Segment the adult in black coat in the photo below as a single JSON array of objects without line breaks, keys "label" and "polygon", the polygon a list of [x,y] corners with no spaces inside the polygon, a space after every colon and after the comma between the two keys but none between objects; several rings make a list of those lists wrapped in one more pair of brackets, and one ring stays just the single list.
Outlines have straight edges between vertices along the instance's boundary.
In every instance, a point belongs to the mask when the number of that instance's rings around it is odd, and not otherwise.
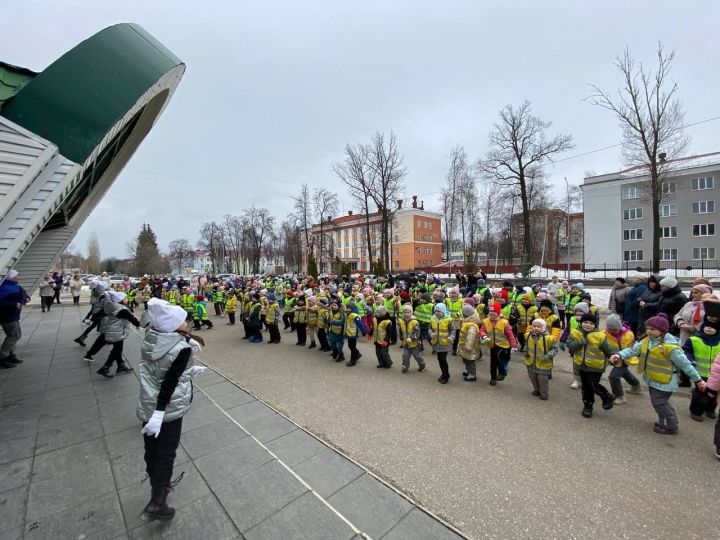
[{"label": "adult in black coat", "polygon": [[671,276],[667,276],[660,281],[661,297],[658,306],[658,312],[666,314],[671,322],[670,331],[674,336],[679,336],[679,330],[674,322],[674,317],[688,301],[687,297],[681,290],[676,278]]},{"label": "adult in black coat", "polygon": [[662,293],[657,278],[651,274],[647,281],[647,288],[640,298],[638,303],[640,308],[640,318],[638,330],[638,335],[641,336],[645,334],[645,321],[658,313],[658,306]]}]

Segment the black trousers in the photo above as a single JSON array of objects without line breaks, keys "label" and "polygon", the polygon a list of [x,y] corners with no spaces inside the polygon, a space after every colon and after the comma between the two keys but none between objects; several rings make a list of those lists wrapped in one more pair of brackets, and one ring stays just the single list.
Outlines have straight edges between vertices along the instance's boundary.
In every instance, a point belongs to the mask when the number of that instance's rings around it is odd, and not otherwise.
[{"label": "black trousers", "polygon": [[[145,452],[144,457],[146,465],[146,471],[150,479],[151,487],[156,488],[169,485],[172,476],[175,457],[180,440],[182,429],[182,417],[179,419],[163,423],[158,437],[143,435]],[[145,426],[146,422],[142,424]]]},{"label": "black trousers", "polygon": [[327,334],[324,328],[318,328],[317,335],[318,341],[320,345],[320,349],[327,350],[331,349],[328,341]]},{"label": "black trousers", "polygon": [[491,380],[497,380],[498,375],[507,375],[505,368],[505,363],[509,357],[510,353],[510,349],[499,347],[492,347],[490,350],[490,368]]},{"label": "black trousers", "polygon": [[391,345],[396,344],[397,340],[397,326],[396,317],[390,317],[390,324],[388,327],[388,340]]},{"label": "black trousers", "polygon": [[448,352],[437,352],[437,358],[438,362],[441,372],[442,377],[446,379],[450,378],[449,370],[449,366],[447,360]]},{"label": "black trousers", "polygon": [[229,323],[232,325],[236,324],[235,323],[235,312],[230,312],[228,313]]},{"label": "black trousers", "polygon": [[612,395],[608,391],[600,382],[602,376],[602,372],[592,372],[580,370],[580,376],[581,382],[583,403],[587,406],[592,408],[595,400],[595,394],[599,395],[603,402],[605,402],[612,399]]},{"label": "black trousers", "polygon": [[95,341],[87,352],[88,355],[92,356],[98,353],[107,343],[105,340],[104,334],[100,333]]},{"label": "black trousers", "polygon": [[[691,414],[702,415],[706,413],[706,412],[714,412],[717,404],[716,399],[710,398],[706,392],[700,392],[695,386],[692,391],[689,409]],[[703,377],[703,380],[707,382],[707,378]]]},{"label": "black trousers", "polygon": [[281,336],[279,328],[277,322],[268,325],[269,337],[269,342],[281,343]]},{"label": "black trousers", "polygon": [[291,312],[287,312],[283,314],[282,318],[284,325],[284,329],[291,328],[289,329],[294,330],[293,316]]},{"label": "black trousers", "polygon": [[297,335],[297,343],[300,344],[305,345],[307,340],[306,323],[296,323],[295,328]]},{"label": "black trousers", "polygon": [[87,338],[91,331],[97,327],[99,323],[97,321],[93,321],[91,325],[86,328],[83,332],[80,337],[82,337],[83,340]]},{"label": "black trousers", "polygon": [[111,344],[112,348],[104,366],[108,368],[112,366],[113,362],[115,362],[118,368],[123,366],[124,364],[122,355],[124,340],[122,340]]},{"label": "black trousers", "polygon": [[51,307],[53,303],[53,297],[49,296],[42,296],[41,299],[41,303],[42,311],[46,311],[44,310],[50,311]]},{"label": "black trousers", "polygon": [[348,338],[347,341],[350,352],[350,361],[353,362],[357,362],[357,361],[361,355],[357,347],[357,338]]},{"label": "black trousers", "polygon": [[52,303],[52,301],[56,301],[59,305],[60,303],[60,298],[61,288],[55,288],[51,303]]}]

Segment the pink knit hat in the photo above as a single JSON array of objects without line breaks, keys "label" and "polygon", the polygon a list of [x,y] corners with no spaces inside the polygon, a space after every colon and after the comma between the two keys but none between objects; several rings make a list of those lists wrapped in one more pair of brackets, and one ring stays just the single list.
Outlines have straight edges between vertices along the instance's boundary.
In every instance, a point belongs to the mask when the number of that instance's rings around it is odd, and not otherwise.
[{"label": "pink knit hat", "polygon": [[650,318],[645,322],[645,326],[654,328],[658,330],[664,334],[669,331],[669,320],[666,314],[660,313]]}]

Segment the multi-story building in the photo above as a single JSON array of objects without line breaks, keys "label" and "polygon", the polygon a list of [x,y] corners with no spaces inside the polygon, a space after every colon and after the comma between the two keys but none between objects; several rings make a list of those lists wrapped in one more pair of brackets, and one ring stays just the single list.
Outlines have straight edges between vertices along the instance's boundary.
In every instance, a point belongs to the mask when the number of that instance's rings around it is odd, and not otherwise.
[{"label": "multi-story building", "polygon": [[[584,216],[583,212],[575,212],[567,213],[559,208],[539,211],[531,211],[530,219],[531,225],[531,246],[532,250],[531,259],[532,264],[559,263],[577,263],[582,262]],[[522,257],[524,234],[522,213],[515,213],[512,218],[513,257],[518,259]]]},{"label": "multi-story building", "polygon": [[[585,218],[584,241],[585,263],[589,265],[646,262],[652,261],[653,224],[649,174],[646,167],[634,167],[623,171],[585,178],[582,186]],[[720,202],[716,180],[720,181],[720,152],[669,160],[661,179],[663,196],[660,205],[660,224],[662,233],[660,242],[661,262],[715,260],[720,253],[720,243],[716,230],[718,221],[716,207]]]},{"label": "multi-story building", "polygon": [[[330,263],[336,257],[349,265],[352,270],[371,272],[366,237],[366,225],[369,218],[373,262],[381,258],[381,236],[382,218],[379,212],[367,215],[348,211],[347,215],[325,221],[322,225],[316,224],[312,226],[311,233],[316,258],[320,259],[319,255],[322,249],[322,263],[318,260],[319,266],[328,271]],[[412,206],[404,208],[400,199],[389,233],[392,267],[392,272],[432,266],[441,262],[441,215],[424,209],[424,205],[417,203],[417,197],[413,197]]]}]

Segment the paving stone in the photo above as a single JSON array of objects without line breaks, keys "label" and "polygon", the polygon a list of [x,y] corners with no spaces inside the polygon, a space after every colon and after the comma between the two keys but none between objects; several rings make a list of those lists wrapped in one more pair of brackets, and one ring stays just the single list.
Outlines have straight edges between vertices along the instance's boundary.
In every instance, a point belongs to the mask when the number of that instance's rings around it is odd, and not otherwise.
[{"label": "paving stone", "polygon": [[3,418],[4,421],[0,422],[0,441],[4,441],[34,436],[37,432],[38,426],[38,419],[34,418],[25,420],[16,421],[12,418]]},{"label": "paving stone", "polygon": [[72,538],[112,539],[125,534],[125,525],[116,493],[110,493],[103,496],[91,499],[55,514],[37,519],[27,525],[25,535],[25,539]]},{"label": "paving stone", "polygon": [[193,404],[188,412],[183,418],[183,434],[204,425],[212,423],[224,418],[227,418],[222,411],[209,402],[205,404]]},{"label": "paving stone", "polygon": [[272,409],[261,402],[256,400],[227,410],[226,412],[241,425],[276,413]]},{"label": "paving stone", "polygon": [[241,532],[248,530],[307,491],[306,487],[299,482],[296,477],[276,460],[273,460],[233,482],[226,483],[214,490],[216,495]]},{"label": "paving stone", "polygon": [[209,386],[201,386],[202,391],[210,397],[214,399],[233,392],[239,390],[237,386],[227,381],[223,381]]},{"label": "paving stone", "polygon": [[457,540],[463,538],[423,511],[415,507],[391,530],[383,537],[383,540]]},{"label": "paving stone", "polygon": [[121,397],[99,403],[99,407],[101,416],[105,417],[125,415],[129,412],[134,414],[137,409],[138,401],[134,399],[128,399],[126,396]]},{"label": "paving stone", "polygon": [[182,443],[184,448],[191,457],[195,459],[242,438],[248,435],[229,419],[224,418],[213,423],[201,426],[194,430],[182,434]]},{"label": "paving stone", "polygon": [[[211,492],[209,488],[192,463],[186,463],[180,466],[176,465],[173,472],[173,479],[184,473],[183,479],[168,498],[168,504],[177,510],[201,498]],[[122,489],[118,492],[128,528],[133,529],[143,525],[144,521],[141,516],[142,511],[150,498],[151,488],[149,480],[144,482],[136,482]],[[138,461],[142,461],[142,453],[138,457]]]},{"label": "paving stone", "polygon": [[30,482],[30,476],[32,465],[32,458],[28,458],[5,464],[0,465],[0,492],[11,490],[19,487],[24,486]]},{"label": "paving stone", "polygon": [[324,498],[328,497],[364,474],[364,470],[330,448],[295,466],[293,470]]},{"label": "paving stone", "polygon": [[174,540],[220,539],[241,538],[239,533],[214,496],[210,494],[182,508],[178,509],[173,520],[164,523],[156,521],[149,522],[142,526],[131,531],[131,538],[140,540],[170,538]]},{"label": "paving stone", "polygon": [[351,527],[312,493],[306,493],[252,529],[243,534],[247,540],[269,540],[283,538],[291,538],[295,540],[311,539],[315,540],[320,539],[337,540],[354,538],[355,534]]},{"label": "paving stone", "polygon": [[328,449],[328,447],[311,435],[301,429],[297,429],[273,440],[268,442],[266,446],[286,464],[292,467]]},{"label": "paving stone", "polygon": [[100,439],[94,439],[75,445],[63,448],[37,456],[33,464],[33,482],[39,482],[55,478],[58,474],[79,475],[84,475],[85,471],[106,463],[108,459],[104,442]]},{"label": "paving stone", "polygon": [[408,501],[368,474],[365,474],[330,497],[327,501],[357,527],[374,538],[380,538],[396,525],[413,507]]},{"label": "paving stone", "polygon": [[0,441],[0,464],[3,464],[15,461],[32,456],[34,452],[35,436],[31,436],[5,441]]},{"label": "paving stone", "polygon": [[4,530],[12,531],[23,527],[25,513],[24,511],[27,493],[27,487],[23,486],[18,488],[0,493],[0,537],[4,538]]},{"label": "paving stone", "polygon": [[[56,377],[49,380],[46,389],[54,389],[81,384],[91,384],[91,377],[89,373],[82,374]],[[96,377],[98,375],[92,374]]]},{"label": "paving stone", "polygon": [[240,440],[204,456],[194,462],[212,489],[216,489],[224,483],[235,481],[251,471],[273,459],[269,453],[250,437],[246,437]]},{"label": "paving stone", "polygon": [[82,383],[76,385],[45,391],[44,394],[44,401],[50,401],[62,398],[73,396],[86,395],[93,394],[92,386]]},{"label": "paving stone", "polygon": [[38,434],[36,445],[36,454],[40,454],[70,445],[96,438],[104,435],[104,431],[100,419],[95,418],[80,421],[73,425],[65,427],[51,428]]},{"label": "paving stone", "polygon": [[109,463],[105,461],[101,463],[92,465],[81,471],[67,471],[59,468],[54,477],[48,480],[31,482],[27,509],[27,520],[32,521],[64,510],[71,507],[80,506],[86,501],[95,499],[105,494],[115,492],[115,487]]},{"label": "paving stone", "polygon": [[114,385],[111,387],[93,387],[98,402],[101,403],[121,398],[128,399],[136,404],[139,400],[140,386],[139,381],[133,378],[126,377],[116,381],[121,384]]},{"label": "paving stone", "polygon": [[[211,370],[206,370],[203,374],[199,376],[195,382],[202,388],[208,387],[212,385],[227,381],[224,377]],[[196,362],[197,366],[201,364]]]},{"label": "paving stone", "polygon": [[45,431],[49,429],[71,427],[83,421],[91,419],[100,419],[99,407],[95,406],[89,408],[70,411],[52,411],[43,412],[39,419],[38,427],[40,431]]},{"label": "paving stone", "polygon": [[298,429],[297,425],[291,422],[279,414],[275,414],[271,416],[264,417],[248,423],[243,426],[248,432],[260,441],[264,443],[271,441],[290,432]]},{"label": "paving stone", "polygon": [[54,411],[58,410],[69,411],[79,409],[84,409],[97,406],[96,400],[93,393],[76,395],[56,399],[43,401],[43,411]]},{"label": "paving stone", "polygon": [[235,392],[218,397],[214,399],[217,405],[223,409],[227,410],[246,403],[257,400],[256,398],[250,394],[238,388]]}]

